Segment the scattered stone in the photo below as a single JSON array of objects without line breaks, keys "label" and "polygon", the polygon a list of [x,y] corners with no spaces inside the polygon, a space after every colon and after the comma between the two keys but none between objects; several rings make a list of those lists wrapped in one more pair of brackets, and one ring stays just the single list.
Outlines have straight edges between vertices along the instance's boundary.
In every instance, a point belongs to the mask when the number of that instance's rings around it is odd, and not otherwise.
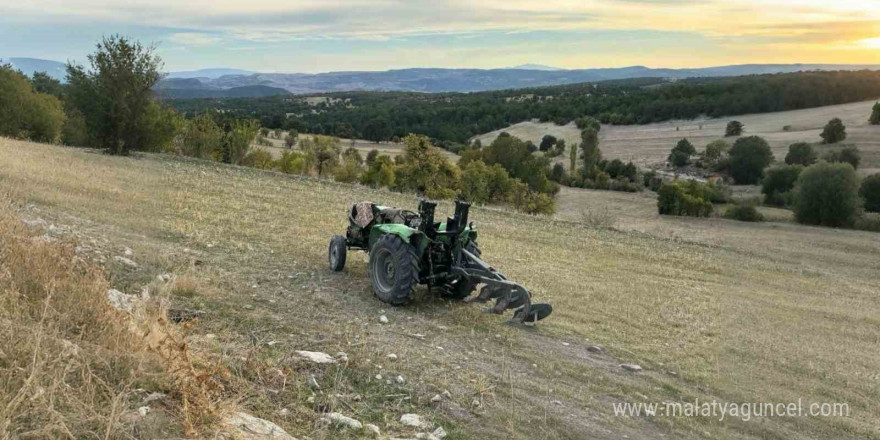
[{"label": "scattered stone", "polygon": [[382,375],[380,374],[376,374],[375,379],[378,380],[382,380]]},{"label": "scattered stone", "polygon": [[301,351],[294,351],[297,355],[314,363],[323,364],[331,364],[336,362],[336,360],[328,354],[323,352]]},{"label": "scattered stone", "polygon": [[391,353],[386,356],[387,358],[388,359],[393,361],[398,359],[398,356],[396,355],[397,354]]},{"label": "scattered stone", "polygon": [[403,425],[422,429],[426,429],[430,425],[417,414],[408,413],[410,414],[403,414],[400,419],[400,421]]},{"label": "scattered stone", "polygon": [[166,282],[170,281],[172,277],[171,275],[166,273],[167,274],[163,274],[157,275],[156,280],[160,282]]},{"label": "scattered stone", "polygon": [[297,440],[287,433],[280,427],[269,421],[255,417],[249,414],[243,412],[239,412],[223,419],[223,424],[235,430],[236,438],[247,440]]},{"label": "scattered stone", "polygon": [[137,298],[133,295],[129,295],[115,289],[111,289],[107,291],[107,298],[111,305],[118,310],[129,312],[133,310],[134,303]]},{"label": "scattered stone", "polygon": [[386,315],[380,315],[379,320],[380,323],[385,324],[389,323],[389,320]]},{"label": "scattered stone", "polygon": [[141,415],[139,416],[145,417],[150,411],[150,407],[148,406],[143,406],[138,408],[138,413]]},{"label": "scattered stone", "polygon": [[472,402],[472,406],[477,407],[477,408],[481,407],[481,402],[479,401],[480,400],[475,398]]},{"label": "scattered stone", "polygon": [[568,346],[571,344],[567,342],[562,342],[562,345],[564,346]]},{"label": "scattered stone", "polygon": [[441,401],[442,401],[442,397],[438,394],[436,394],[429,400],[433,403],[437,403]]},{"label": "scattered stone", "polygon": [[440,394],[447,399],[452,399],[452,395],[451,394],[448,390],[445,390]]},{"label": "scattered stone", "polygon": [[395,379],[398,384],[402,385],[406,383],[405,379],[402,375],[398,375]]},{"label": "scattered stone", "polygon": [[533,368],[537,369],[538,367],[538,365],[534,363],[532,364],[532,368]]},{"label": "scattered stone", "polygon": [[599,353],[603,352],[603,348],[599,346],[595,345],[594,345],[587,348],[587,351],[594,353]]},{"label": "scattered stone", "polygon": [[674,371],[667,371],[668,374],[674,377],[677,377],[678,375],[678,373]]},{"label": "scattered stone", "polygon": [[126,257],[131,257],[133,256],[133,252],[131,248],[127,247],[124,247],[123,250],[123,255]]},{"label": "scattered stone", "polygon": [[555,405],[562,405],[562,402],[558,400],[553,400],[551,403]]},{"label": "scattered stone", "polygon": [[310,403],[314,403],[315,401],[315,397],[314,395],[310,395],[307,399],[307,402]]},{"label": "scattered stone", "polygon": [[433,431],[432,434],[435,438],[442,439],[444,438],[448,435],[443,427],[439,427]]},{"label": "scattered stone", "polygon": [[63,229],[55,226],[54,224],[50,224],[47,230],[47,234],[53,236],[59,236],[63,234]]},{"label": "scattered stone", "polygon": [[145,398],[144,399],[142,403],[143,405],[147,405],[152,402],[161,400],[165,398],[166,394],[159,392],[154,392],[150,394]]},{"label": "scattered stone", "polygon": [[340,351],[335,354],[335,356],[338,361],[344,362],[348,362],[349,360],[347,353]]},{"label": "scattered stone", "polygon": [[134,270],[138,268],[138,264],[130,259],[125,257],[119,256],[115,256],[114,261],[130,269]]},{"label": "scattered stone", "polygon": [[217,337],[216,334],[210,333],[205,335],[206,339],[215,339]]},{"label": "scattered stone", "polygon": [[331,423],[334,427],[341,428],[348,428],[354,430],[360,430],[364,427],[361,422],[352,418],[345,416],[340,413],[333,412],[328,414],[325,416]]},{"label": "scattered stone", "polygon": [[365,424],[364,428],[371,436],[376,437],[380,437],[381,433],[380,429],[376,425],[372,424]]},{"label": "scattered stone", "polygon": [[642,367],[636,364],[620,364],[620,368],[621,368],[627,371],[634,372],[640,372],[643,370]]},{"label": "scattered stone", "polygon": [[308,387],[314,391],[316,391],[320,390],[320,387],[316,380],[316,379],[314,375],[309,375],[307,378],[306,383]]},{"label": "scattered stone", "polygon": [[286,408],[282,408],[282,409],[278,411],[278,415],[283,417],[289,415],[290,411]]}]

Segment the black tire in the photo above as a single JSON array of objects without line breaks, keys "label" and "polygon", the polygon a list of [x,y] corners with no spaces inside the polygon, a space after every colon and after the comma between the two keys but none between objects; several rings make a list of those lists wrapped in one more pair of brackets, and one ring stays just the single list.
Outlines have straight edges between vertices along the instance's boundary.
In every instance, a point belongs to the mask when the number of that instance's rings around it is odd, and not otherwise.
[{"label": "black tire", "polygon": [[345,265],[347,249],[346,244],[346,238],[340,235],[335,235],[330,242],[328,253],[329,266],[331,271],[337,272],[342,271]]},{"label": "black tire", "polygon": [[419,283],[419,260],[415,248],[396,235],[387,234],[379,239],[372,247],[370,251],[369,269],[371,282],[374,293],[381,301],[393,305],[403,305],[411,295],[414,288]]},{"label": "black tire", "polygon": [[[471,295],[476,288],[478,283],[464,278],[448,282],[439,287],[441,297],[452,300],[461,300],[466,298]],[[465,249],[476,256],[480,258],[481,252],[476,242],[470,240],[465,244]]]}]

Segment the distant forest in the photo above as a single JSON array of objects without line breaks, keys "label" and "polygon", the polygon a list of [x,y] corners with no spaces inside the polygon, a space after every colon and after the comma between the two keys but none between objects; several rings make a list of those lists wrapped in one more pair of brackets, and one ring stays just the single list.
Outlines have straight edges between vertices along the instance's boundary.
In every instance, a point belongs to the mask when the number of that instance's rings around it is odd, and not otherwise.
[{"label": "distant forest", "polygon": [[536,88],[470,93],[351,92],[329,93],[313,96],[172,100],[167,103],[190,117],[209,111],[218,111],[227,116],[257,118],[266,127],[379,141],[386,141],[413,133],[427,135],[447,147],[466,142],[473,136],[535,118],[563,125],[581,116],[593,116],[605,124],[643,124],[674,119],[692,119],[703,115],[714,117],[793,110],[854,102],[880,97],[880,71],[819,71],[721,78],[697,78],[672,82],[655,78],[633,79]]}]

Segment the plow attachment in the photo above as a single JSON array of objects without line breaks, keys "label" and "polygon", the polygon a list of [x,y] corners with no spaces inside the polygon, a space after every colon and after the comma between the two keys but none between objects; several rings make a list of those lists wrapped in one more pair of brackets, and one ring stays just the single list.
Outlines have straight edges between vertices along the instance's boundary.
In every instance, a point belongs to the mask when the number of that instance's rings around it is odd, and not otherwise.
[{"label": "plow attachment", "polygon": [[522,285],[509,280],[500,272],[493,268],[469,251],[461,249],[461,264],[453,268],[453,273],[471,281],[475,284],[480,283],[485,284],[478,295],[465,299],[465,302],[485,303],[491,300],[495,300],[494,306],[485,310],[495,314],[502,314],[507,310],[514,310],[514,315],[510,322],[515,324],[532,325],[552,314],[552,305],[545,303],[531,303],[531,293]]}]

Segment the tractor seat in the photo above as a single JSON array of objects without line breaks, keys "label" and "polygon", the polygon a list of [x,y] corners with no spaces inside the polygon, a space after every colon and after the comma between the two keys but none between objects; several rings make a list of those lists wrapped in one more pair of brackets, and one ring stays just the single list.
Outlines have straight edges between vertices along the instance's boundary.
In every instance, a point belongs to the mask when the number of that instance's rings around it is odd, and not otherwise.
[{"label": "tractor seat", "polygon": [[374,206],[373,202],[365,201],[364,202],[360,202],[353,205],[350,215],[352,221],[361,228],[367,228],[374,220],[373,208]]}]

